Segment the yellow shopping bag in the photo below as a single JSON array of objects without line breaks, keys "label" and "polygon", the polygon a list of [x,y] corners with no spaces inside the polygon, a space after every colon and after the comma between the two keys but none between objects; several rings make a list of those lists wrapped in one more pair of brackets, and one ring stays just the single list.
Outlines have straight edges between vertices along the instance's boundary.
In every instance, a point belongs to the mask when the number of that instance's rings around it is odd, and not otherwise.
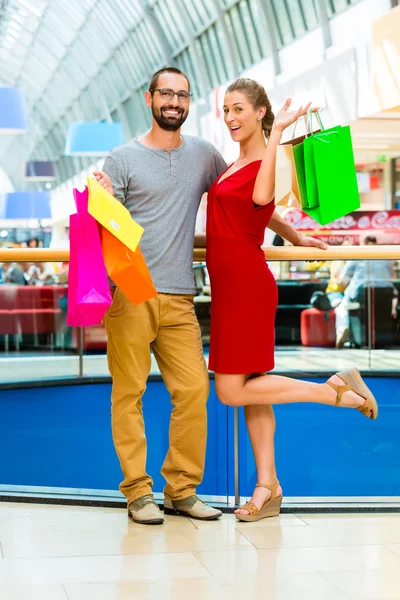
[{"label": "yellow shopping bag", "polygon": [[143,233],[144,229],[136,222],[132,218],[128,210],[98,183],[88,176],[87,181],[89,193],[88,212],[106,229],[116,237],[133,252],[135,252]]}]

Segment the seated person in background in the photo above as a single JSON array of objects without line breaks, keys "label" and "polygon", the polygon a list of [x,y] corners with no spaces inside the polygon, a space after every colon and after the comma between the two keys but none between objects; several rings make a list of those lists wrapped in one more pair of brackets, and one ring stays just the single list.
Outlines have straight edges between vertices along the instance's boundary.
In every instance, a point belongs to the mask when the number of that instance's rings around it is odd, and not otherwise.
[{"label": "seated person in background", "polygon": [[49,285],[55,282],[57,279],[58,263],[47,262],[45,263],[39,263],[40,273],[39,281],[39,285]]},{"label": "seated person in background", "polygon": [[58,278],[58,283],[62,285],[67,285],[68,283],[69,263],[70,262],[63,262],[58,273],[57,280]]},{"label": "seated person in background", "polygon": [[56,271],[54,263],[30,263],[28,268],[25,273],[26,282],[30,285],[38,285],[38,286],[55,283],[56,278]]},{"label": "seated person in background", "polygon": [[19,263],[13,262],[8,265],[4,264],[3,269],[4,269],[3,274],[3,280],[5,284],[21,285],[25,285],[27,282],[25,276],[25,263]]},{"label": "seated person in background", "polygon": [[394,295],[392,301],[392,306],[391,315],[393,319],[397,319],[398,315],[397,309],[399,300],[399,296],[398,292],[396,288],[394,288]]},{"label": "seated person in background", "polygon": [[37,238],[31,238],[26,241],[28,248],[39,248],[43,247],[43,245],[42,241]]},{"label": "seated person in background", "polygon": [[39,282],[41,273],[39,264],[34,263],[30,263],[25,273],[25,277],[27,285],[35,285]]},{"label": "seated person in background", "polygon": [[[392,317],[396,318],[397,312],[398,293],[392,282],[394,278],[394,272],[393,261],[387,260],[362,260],[360,261],[350,261],[346,262],[342,272],[338,279],[338,284],[348,284],[345,290],[343,299],[335,309],[336,315],[336,347],[340,349],[349,338],[349,310],[351,303],[355,301],[360,288],[369,282],[375,287],[392,287],[393,291],[393,299],[391,312]],[[373,236],[367,236],[364,241],[364,245],[376,245],[378,240]]]},{"label": "seated person in background", "polygon": [[[325,291],[332,307],[333,308],[337,307],[343,299],[344,294],[347,284],[348,283],[339,283],[339,279],[341,275],[343,269],[347,261],[339,260],[341,261],[332,261],[330,267],[330,278],[327,287]],[[351,245],[351,242],[347,240],[344,240],[341,245]]]}]

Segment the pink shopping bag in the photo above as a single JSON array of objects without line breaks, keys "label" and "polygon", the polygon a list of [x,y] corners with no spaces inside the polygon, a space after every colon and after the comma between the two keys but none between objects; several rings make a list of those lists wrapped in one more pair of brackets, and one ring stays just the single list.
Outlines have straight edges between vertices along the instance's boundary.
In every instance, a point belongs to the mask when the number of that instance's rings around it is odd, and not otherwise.
[{"label": "pink shopping bag", "polygon": [[97,222],[88,212],[88,188],[82,193],[74,189],[74,196],[77,209],[77,213],[70,216],[70,260],[69,267],[67,325],[74,327],[85,327],[100,324],[112,301],[110,293],[108,280],[102,252],[100,236]]}]

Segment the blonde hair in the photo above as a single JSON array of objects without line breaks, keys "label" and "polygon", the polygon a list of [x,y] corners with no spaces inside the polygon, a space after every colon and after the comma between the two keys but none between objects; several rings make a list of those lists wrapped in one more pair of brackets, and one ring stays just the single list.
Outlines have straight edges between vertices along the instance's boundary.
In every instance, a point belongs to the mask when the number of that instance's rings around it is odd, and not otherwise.
[{"label": "blonde hair", "polygon": [[266,138],[268,139],[270,135],[275,116],[273,112],[270,101],[264,87],[254,80],[249,78],[240,78],[230,84],[226,91],[228,93],[236,91],[244,93],[248,98],[255,110],[266,106],[266,112],[261,122],[263,131]]}]

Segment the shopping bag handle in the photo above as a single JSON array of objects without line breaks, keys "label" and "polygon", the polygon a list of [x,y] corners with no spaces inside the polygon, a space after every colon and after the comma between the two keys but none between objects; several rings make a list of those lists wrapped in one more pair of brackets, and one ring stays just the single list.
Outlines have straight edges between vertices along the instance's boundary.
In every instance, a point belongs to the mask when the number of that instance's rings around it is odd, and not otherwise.
[{"label": "shopping bag handle", "polygon": [[[314,134],[313,130],[312,121],[312,116],[313,112],[311,107],[303,117],[305,124],[306,129],[306,133],[305,137],[308,137]],[[320,116],[319,111],[316,111],[316,114],[319,125],[321,130],[324,131],[324,127]],[[295,139],[295,133],[299,119],[297,119],[293,130],[292,136],[292,140]]]},{"label": "shopping bag handle", "polygon": [[[329,143],[329,139],[325,139],[323,138],[327,136],[334,135],[339,135],[339,131],[333,130],[335,131],[329,131],[324,135],[326,136],[322,137],[318,136],[319,140],[325,143]],[[319,111],[316,111],[316,115],[322,132],[326,131],[325,130],[320,116]],[[310,123],[311,127],[310,128],[311,132],[310,135],[314,135],[314,133],[312,130],[312,115],[313,113],[311,109],[308,110],[307,116],[309,115],[310,119]]]},{"label": "shopping bag handle", "polygon": [[[308,127],[308,122],[306,114],[305,116],[304,114],[303,119],[305,124],[306,130],[306,136],[307,138],[309,134]],[[298,122],[300,118],[298,118],[295,123],[292,134],[292,140],[295,139],[295,134]]]},{"label": "shopping bag handle", "polygon": [[[313,135],[313,129],[312,120],[313,112],[311,107],[307,112],[307,124],[309,124],[309,128],[308,131],[309,135]],[[325,129],[323,124],[318,109],[318,111],[315,112],[321,131],[324,131]]]}]

